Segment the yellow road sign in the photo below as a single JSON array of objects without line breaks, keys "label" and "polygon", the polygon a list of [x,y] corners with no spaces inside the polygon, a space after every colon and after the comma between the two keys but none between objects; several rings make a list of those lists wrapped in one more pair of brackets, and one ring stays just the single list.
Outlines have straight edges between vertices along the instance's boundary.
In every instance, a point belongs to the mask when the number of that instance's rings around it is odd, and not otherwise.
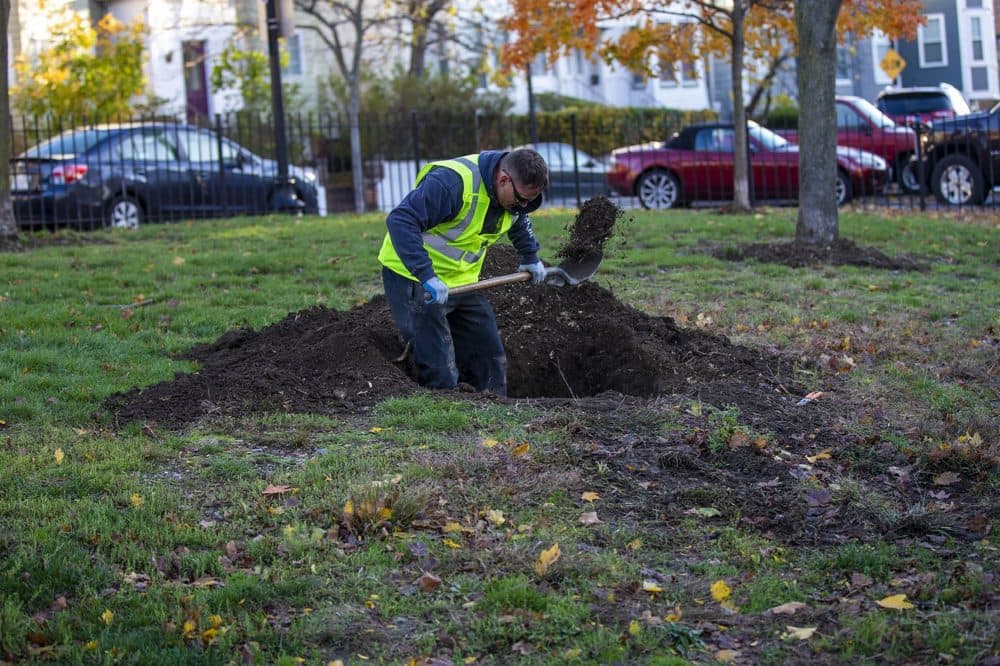
[{"label": "yellow road sign", "polygon": [[906,61],[894,50],[890,48],[880,62],[880,66],[885,73],[892,79],[897,78],[906,65]]}]

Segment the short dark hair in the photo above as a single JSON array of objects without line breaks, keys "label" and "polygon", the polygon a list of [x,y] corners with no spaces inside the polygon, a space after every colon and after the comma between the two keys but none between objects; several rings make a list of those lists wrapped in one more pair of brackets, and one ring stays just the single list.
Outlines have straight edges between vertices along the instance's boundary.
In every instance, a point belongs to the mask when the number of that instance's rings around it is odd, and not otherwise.
[{"label": "short dark hair", "polygon": [[518,178],[525,187],[532,187],[545,188],[548,183],[548,170],[545,160],[537,151],[527,148],[512,150],[502,158],[501,166],[516,174]]}]

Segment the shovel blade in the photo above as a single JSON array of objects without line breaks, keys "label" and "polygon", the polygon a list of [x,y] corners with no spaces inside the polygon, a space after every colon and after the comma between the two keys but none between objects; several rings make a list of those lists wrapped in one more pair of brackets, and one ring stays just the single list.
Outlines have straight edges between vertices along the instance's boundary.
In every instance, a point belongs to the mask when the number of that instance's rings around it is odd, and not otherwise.
[{"label": "shovel blade", "polygon": [[548,267],[547,272],[547,278],[552,277],[554,281],[561,281],[566,285],[575,286],[593,277],[602,261],[603,255],[599,253],[579,260],[565,260],[556,267]]}]

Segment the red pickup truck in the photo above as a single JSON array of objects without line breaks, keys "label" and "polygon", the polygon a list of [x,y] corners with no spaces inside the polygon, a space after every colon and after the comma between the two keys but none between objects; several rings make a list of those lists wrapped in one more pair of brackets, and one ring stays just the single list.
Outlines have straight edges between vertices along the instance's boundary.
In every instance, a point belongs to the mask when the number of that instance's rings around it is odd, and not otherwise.
[{"label": "red pickup truck", "polygon": [[[916,147],[916,133],[911,129],[897,124],[865,99],[853,96],[836,96],[836,109],[838,132],[838,145],[857,148],[876,154],[885,159],[892,169],[892,175],[904,192],[915,192],[921,189],[912,158]],[[775,132],[792,142],[797,142],[797,130],[779,130]]]}]

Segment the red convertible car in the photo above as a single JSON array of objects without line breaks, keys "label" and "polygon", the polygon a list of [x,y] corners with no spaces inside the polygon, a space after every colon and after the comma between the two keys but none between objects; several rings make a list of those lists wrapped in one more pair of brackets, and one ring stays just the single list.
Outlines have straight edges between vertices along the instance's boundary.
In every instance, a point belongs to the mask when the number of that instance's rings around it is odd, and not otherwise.
[{"label": "red convertible car", "polygon": [[[662,209],[686,205],[694,201],[725,201],[733,198],[734,127],[730,124],[714,122],[688,126],[667,142],[655,142],[616,149],[612,152],[607,184],[616,192],[626,196],[636,196],[644,208]],[[748,127],[751,174],[751,191],[754,200],[789,200],[798,198],[798,146],[751,121]],[[888,178],[887,162],[880,157],[862,150],[837,146],[837,203],[842,205],[856,196],[878,193],[885,188]]]}]

